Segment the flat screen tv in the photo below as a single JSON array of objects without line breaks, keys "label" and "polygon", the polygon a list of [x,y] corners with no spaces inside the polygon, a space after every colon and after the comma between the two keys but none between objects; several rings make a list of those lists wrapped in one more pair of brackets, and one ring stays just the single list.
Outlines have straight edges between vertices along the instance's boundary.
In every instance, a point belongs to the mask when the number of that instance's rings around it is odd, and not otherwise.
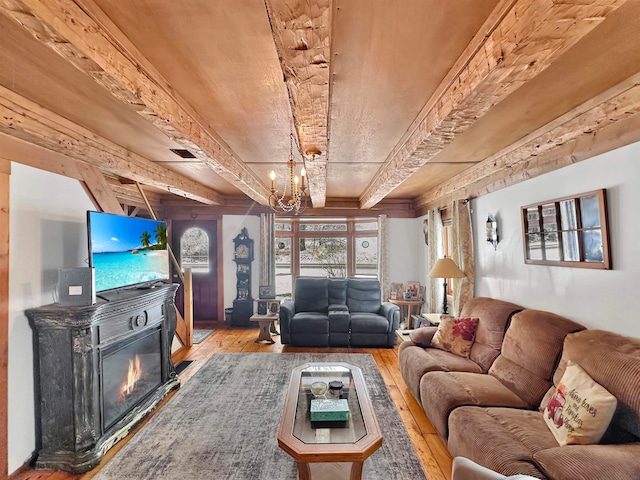
[{"label": "flat screen tv", "polygon": [[89,245],[89,265],[95,269],[96,292],[136,286],[147,286],[159,281],[169,280],[169,261],[166,222],[134,217],[122,216],[92,211],[87,211],[87,218]]}]

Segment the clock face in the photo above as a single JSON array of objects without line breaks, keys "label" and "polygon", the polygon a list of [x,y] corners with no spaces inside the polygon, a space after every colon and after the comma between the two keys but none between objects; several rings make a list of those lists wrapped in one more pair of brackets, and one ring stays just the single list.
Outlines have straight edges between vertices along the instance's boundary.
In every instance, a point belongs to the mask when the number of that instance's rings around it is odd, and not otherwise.
[{"label": "clock face", "polygon": [[236,258],[248,258],[249,256],[249,250],[248,246],[244,245],[239,245],[236,249],[235,254]]}]

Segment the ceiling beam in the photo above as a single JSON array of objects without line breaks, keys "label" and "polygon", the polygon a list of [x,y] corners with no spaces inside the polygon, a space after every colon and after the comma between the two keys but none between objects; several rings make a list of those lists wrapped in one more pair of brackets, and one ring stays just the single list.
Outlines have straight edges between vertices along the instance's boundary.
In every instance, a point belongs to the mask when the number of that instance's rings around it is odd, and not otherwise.
[{"label": "ceiling beam", "polygon": [[16,21],[42,43],[51,48],[77,68],[91,77],[117,99],[131,108],[173,140],[190,151],[219,175],[258,203],[267,204],[269,192],[261,180],[238,157],[231,149],[153,67],[125,36],[95,4],[92,0],[50,0],[43,2],[36,0],[0,0],[0,11]]},{"label": "ceiling beam", "polygon": [[102,212],[120,215],[124,215],[124,212],[116,196],[110,187],[101,171],[96,167],[80,161],[78,168],[83,178],[82,183],[85,190],[91,198],[97,209]]},{"label": "ceiling beam", "polygon": [[[640,140],[640,73],[600,94],[499,152],[454,177],[447,182],[417,198],[414,203],[420,215],[433,208],[443,208],[451,204],[453,200],[477,197],[586,159],[603,152]],[[613,135],[605,133],[620,124]],[[632,129],[627,122],[634,122]]]},{"label": "ceiling beam", "polygon": [[303,2],[296,0],[266,0],[266,4],[275,43],[287,88],[301,152],[305,159],[305,167],[307,171],[310,195],[314,208],[324,208],[326,197],[328,133],[328,112],[330,97],[329,79],[330,75],[330,50],[332,7],[333,2],[325,0],[310,0]]},{"label": "ceiling beam", "polygon": [[[159,188],[170,193],[208,204],[220,204],[225,203],[220,194],[184,176],[156,164],[149,160],[107,140],[5,88],[0,85],[0,132],[46,149],[95,166],[105,173],[126,178]],[[21,162],[18,157],[14,161]]]},{"label": "ceiling beam", "polygon": [[413,126],[413,130],[397,145],[360,198],[362,208],[370,208],[387,195],[449,144],[460,136],[492,107],[496,105],[521,86],[544,70],[560,56],[603,21],[606,16],[623,4],[625,0],[605,0],[594,2],[585,2],[581,0],[519,0],[512,4],[507,3],[508,11],[504,12],[504,2],[498,5],[500,21],[484,34],[482,47],[473,52],[469,58],[462,60],[464,65],[451,84],[436,92],[437,98],[433,98],[428,102],[431,106]]}]

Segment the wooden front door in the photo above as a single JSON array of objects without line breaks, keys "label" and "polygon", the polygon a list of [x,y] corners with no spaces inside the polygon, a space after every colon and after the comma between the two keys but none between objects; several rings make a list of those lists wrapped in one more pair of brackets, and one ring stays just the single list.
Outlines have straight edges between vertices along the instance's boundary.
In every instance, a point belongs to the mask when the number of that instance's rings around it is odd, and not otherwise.
[{"label": "wooden front door", "polygon": [[[217,233],[218,223],[214,220],[172,220],[172,248],[178,262],[183,269],[191,267],[193,276],[193,299],[194,321],[218,321],[218,280],[217,249]],[[176,297],[176,305],[183,316],[184,315],[183,288],[179,288]],[[174,281],[179,283],[179,278],[174,274]]]}]

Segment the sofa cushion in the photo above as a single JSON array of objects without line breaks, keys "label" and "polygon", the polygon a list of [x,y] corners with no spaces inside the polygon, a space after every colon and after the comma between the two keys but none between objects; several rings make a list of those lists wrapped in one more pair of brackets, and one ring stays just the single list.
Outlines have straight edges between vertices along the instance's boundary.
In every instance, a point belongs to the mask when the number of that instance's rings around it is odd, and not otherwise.
[{"label": "sofa cushion", "polygon": [[579,365],[569,362],[555,392],[544,410],[544,419],[553,434],[560,445],[595,444],[599,442],[608,427],[616,409],[617,399],[605,389],[592,380],[589,376]]},{"label": "sofa cushion", "polygon": [[431,342],[431,346],[468,358],[473,343],[478,322],[478,318],[464,317],[459,318],[447,317],[443,317]]},{"label": "sofa cushion", "polygon": [[333,305],[336,309],[338,305],[345,305],[346,309],[346,290],[347,278],[328,278],[328,288],[329,306]]},{"label": "sofa cushion", "polygon": [[378,313],[381,306],[381,295],[380,284],[377,279],[369,278],[347,278],[347,305],[351,313],[355,312]]},{"label": "sofa cushion", "polygon": [[627,480],[640,478],[640,443],[632,444],[608,445],[573,445],[569,447],[555,447],[536,452],[533,457],[540,469],[550,478],[566,480]]},{"label": "sofa cushion", "polygon": [[328,278],[318,277],[296,277],[295,294],[294,299],[295,313],[302,312],[327,312],[329,304],[328,289]]},{"label": "sofa cushion", "polygon": [[497,406],[517,408],[527,408],[527,404],[495,378],[486,374],[462,372],[442,372],[436,371],[426,373],[422,378],[420,384],[420,400],[424,411],[439,435],[445,440],[448,435],[448,416],[456,408],[462,406]]},{"label": "sofa cushion", "polygon": [[474,362],[469,359],[455,355],[449,352],[433,348],[423,348],[410,341],[404,341],[399,345],[398,358],[400,369],[404,380],[410,391],[415,398],[420,402],[420,381],[423,375],[430,371],[464,371],[468,372],[481,373],[480,367]]},{"label": "sofa cushion", "polygon": [[586,330],[566,336],[562,357],[553,378],[555,386],[560,381],[569,361],[576,363],[596,382],[616,397],[618,404],[616,412],[609,428],[602,439],[601,443],[616,443],[636,441],[640,438],[640,376],[640,339],[625,336],[601,330]]},{"label": "sofa cushion", "polygon": [[536,453],[549,448],[557,448],[557,442],[547,427],[540,412],[534,410],[494,407],[485,408],[481,407],[466,406],[454,409],[449,418],[449,434],[447,446],[452,456],[464,456],[486,467],[505,475],[524,474],[543,479],[547,478],[538,467],[534,459]]},{"label": "sofa cushion", "polygon": [[466,302],[459,316],[479,318],[475,339],[469,358],[480,366],[483,372],[487,372],[495,359],[499,355],[506,329],[512,315],[523,308],[515,304],[487,297],[477,297]]},{"label": "sofa cushion", "polygon": [[372,313],[350,312],[350,329],[352,333],[361,333],[365,332],[370,333],[388,333],[390,330],[390,324],[386,317]]},{"label": "sofa cushion", "polygon": [[507,331],[503,343],[501,353],[489,370],[489,374],[494,376],[526,402],[532,408],[538,407],[552,383],[552,376],[560,356],[564,339],[567,334],[584,329],[583,326],[565,318],[549,312],[534,310],[524,310],[515,314]]},{"label": "sofa cushion", "polygon": [[300,313],[296,313],[293,317],[290,324],[290,329],[291,333],[304,334],[329,333],[329,323],[327,314],[318,312],[302,312]]}]

